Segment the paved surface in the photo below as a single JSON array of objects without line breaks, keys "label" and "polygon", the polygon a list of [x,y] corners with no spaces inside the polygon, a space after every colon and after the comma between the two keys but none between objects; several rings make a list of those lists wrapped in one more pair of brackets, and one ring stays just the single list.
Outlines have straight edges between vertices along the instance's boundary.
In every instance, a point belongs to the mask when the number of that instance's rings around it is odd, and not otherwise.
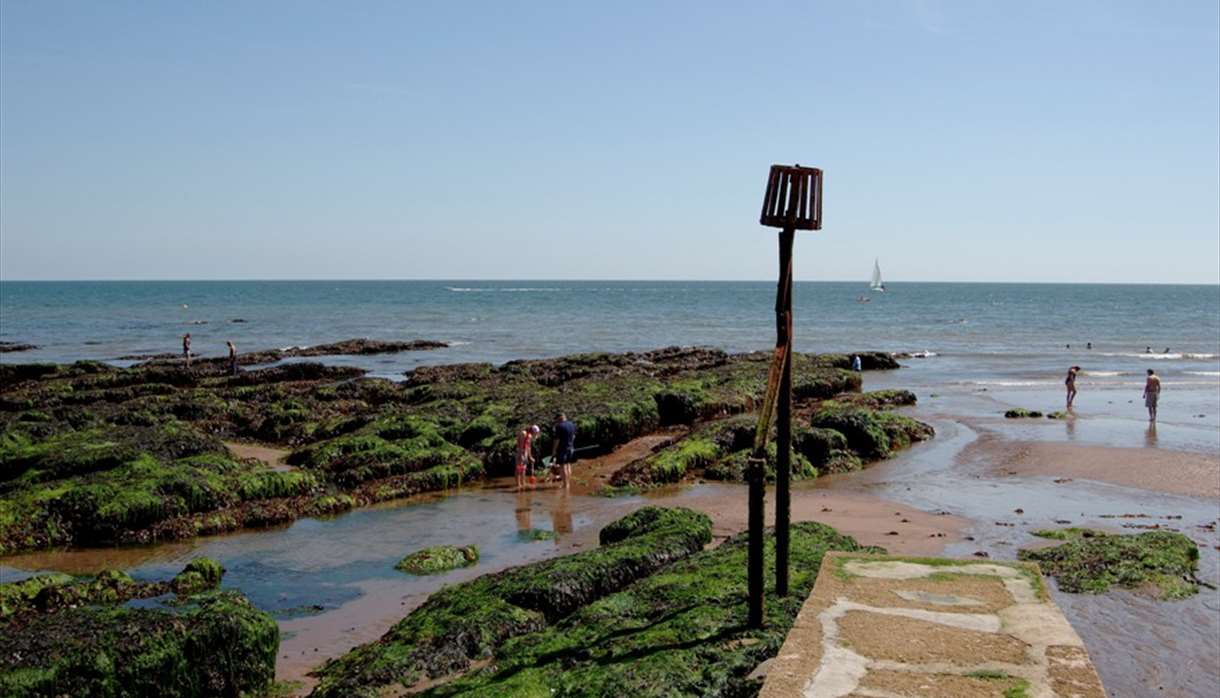
[{"label": "paved surface", "polygon": [[1047,595],[1037,567],[1031,564],[832,553],[825,555],[813,593],[806,602],[780,652],[768,668],[761,698],[865,698],[976,698],[1035,698],[1052,697],[1105,698],[1105,692],[1080,638]]}]

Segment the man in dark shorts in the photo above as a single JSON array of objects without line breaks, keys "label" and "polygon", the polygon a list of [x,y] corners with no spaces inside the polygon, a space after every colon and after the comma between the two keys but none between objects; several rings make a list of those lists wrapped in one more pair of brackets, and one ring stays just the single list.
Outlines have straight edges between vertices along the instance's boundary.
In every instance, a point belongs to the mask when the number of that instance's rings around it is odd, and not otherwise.
[{"label": "man in dark shorts", "polygon": [[554,429],[554,442],[552,455],[555,463],[559,465],[561,470],[560,475],[566,487],[570,483],[571,465],[575,458],[575,450],[574,445],[576,434],[576,426],[561,412]]}]

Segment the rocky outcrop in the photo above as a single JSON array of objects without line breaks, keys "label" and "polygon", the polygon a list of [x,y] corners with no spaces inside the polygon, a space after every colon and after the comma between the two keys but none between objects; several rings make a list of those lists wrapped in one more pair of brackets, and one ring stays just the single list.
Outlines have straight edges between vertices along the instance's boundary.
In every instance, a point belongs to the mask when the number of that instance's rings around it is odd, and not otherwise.
[{"label": "rocky outcrop", "polygon": [[[492,648],[486,666],[452,678],[425,691],[422,695],[487,697],[535,694],[537,686],[550,695],[630,696],[651,697],[693,695],[715,697],[756,695],[762,683],[754,670],[776,654],[811,589],[823,555],[830,550],[885,552],[878,548],[866,548],[826,526],[810,522],[793,523],[790,532],[790,594],[779,598],[768,588],[763,628],[751,630],[741,620],[747,616],[746,534],[739,534],[716,547],[684,558],[573,611],[561,619]],[[377,684],[355,682],[349,695],[376,695]],[[769,586],[774,577],[765,575]]]},{"label": "rocky outcrop", "polygon": [[[0,554],[59,545],[103,545],[150,542],[275,524],[427,491],[444,490],[481,477],[512,473],[516,431],[528,424],[549,425],[563,411],[577,424],[579,445],[599,454],[666,425],[701,425],[752,412],[763,397],[771,355],[764,353],[731,355],[715,349],[672,347],[655,351],[620,354],[586,354],[494,365],[472,364],[419,368],[401,382],[364,378],[360,369],[295,360],[230,376],[220,360],[197,360],[189,370],[178,360],[121,368],[98,362],[51,365],[0,365]],[[802,406],[860,390],[860,374],[840,368],[843,356],[795,355],[793,391]],[[298,470],[277,473],[264,463],[233,458],[220,439],[273,444],[293,450],[286,460]],[[706,467],[692,439],[677,459],[661,453],[648,467],[650,483],[677,480],[692,467]],[[309,350],[382,351],[386,343],[350,342]],[[550,429],[544,429],[535,445],[542,454],[552,449]],[[742,450],[741,445],[717,444],[717,459]],[[801,474],[811,474],[804,454],[798,450]],[[726,461],[725,478],[740,469]]]},{"label": "rocky outcrop", "polygon": [[1197,594],[1199,585],[1196,577],[1199,555],[1198,546],[1184,534],[1170,531],[1151,531],[1130,535],[1109,534],[1089,529],[1067,528],[1037,531],[1033,535],[1065,542],[1053,547],[1019,551],[1018,559],[1037,562],[1044,572],[1055,576],[1061,590],[1072,593],[1103,593],[1116,586],[1142,592],[1164,600],[1177,600]]},{"label": "rocky outcrop", "polygon": [[441,573],[476,564],[479,558],[478,548],[474,546],[462,546],[442,545],[419,550],[405,557],[395,565],[395,569],[417,575],[427,575]]},{"label": "rocky outcrop", "polygon": [[216,592],[194,597],[175,610],[134,609],[111,605],[70,606],[47,612],[20,614],[0,621],[0,637],[4,638],[0,659],[0,695],[18,698],[41,696],[74,696],[199,697],[247,695],[267,689],[273,679],[280,632],[273,618],[253,607],[242,595],[231,592]]},{"label": "rocky outcrop", "polygon": [[711,539],[711,521],[704,514],[685,509],[646,507],[603,529],[600,548],[515,568],[442,589],[376,641],[359,647],[315,672],[320,681],[311,695],[317,698],[379,696],[385,687],[409,687],[423,680],[440,678],[468,670],[475,660],[487,658],[515,637],[542,630],[579,610],[702,549]]},{"label": "rocky outcrop", "polygon": [[38,349],[39,347],[35,345],[21,342],[0,341],[0,353],[20,352]]},{"label": "rocky outcrop", "polygon": [[[887,390],[868,393],[844,393],[835,395],[833,399],[797,398],[794,403],[799,414],[808,414],[808,427],[798,422],[794,427],[790,461],[793,479],[813,478],[820,474],[860,469],[865,463],[887,458],[912,443],[932,438],[932,426],[888,411],[891,407],[915,404],[914,394],[904,390]],[[698,475],[710,480],[745,482],[757,421],[753,414],[703,423],[677,441],[627,465],[612,474],[606,494],[675,482]],[[766,451],[765,473],[768,481],[774,481],[777,455],[773,432]]]}]

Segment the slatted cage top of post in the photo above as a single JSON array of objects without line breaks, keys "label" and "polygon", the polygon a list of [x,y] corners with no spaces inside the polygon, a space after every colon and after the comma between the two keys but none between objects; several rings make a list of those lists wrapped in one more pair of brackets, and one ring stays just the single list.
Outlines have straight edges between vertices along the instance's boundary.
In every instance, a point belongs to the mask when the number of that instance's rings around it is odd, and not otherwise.
[{"label": "slatted cage top of post", "polygon": [[821,169],[796,166],[773,165],[770,170],[760,221],[761,225],[778,228],[789,228],[803,230],[820,230],[822,226],[822,188],[823,174]]}]

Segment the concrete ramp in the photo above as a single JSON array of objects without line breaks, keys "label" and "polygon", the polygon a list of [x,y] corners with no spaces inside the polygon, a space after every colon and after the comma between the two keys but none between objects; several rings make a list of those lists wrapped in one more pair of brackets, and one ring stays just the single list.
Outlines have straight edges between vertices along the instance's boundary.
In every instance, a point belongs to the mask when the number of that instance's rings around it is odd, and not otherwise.
[{"label": "concrete ramp", "polygon": [[1047,698],[1052,697],[1105,698],[1105,692],[1080,638],[1049,597],[1037,566],[1029,563],[880,556],[836,552],[825,555],[816,583],[780,652],[767,671],[761,698],[983,698]]}]

